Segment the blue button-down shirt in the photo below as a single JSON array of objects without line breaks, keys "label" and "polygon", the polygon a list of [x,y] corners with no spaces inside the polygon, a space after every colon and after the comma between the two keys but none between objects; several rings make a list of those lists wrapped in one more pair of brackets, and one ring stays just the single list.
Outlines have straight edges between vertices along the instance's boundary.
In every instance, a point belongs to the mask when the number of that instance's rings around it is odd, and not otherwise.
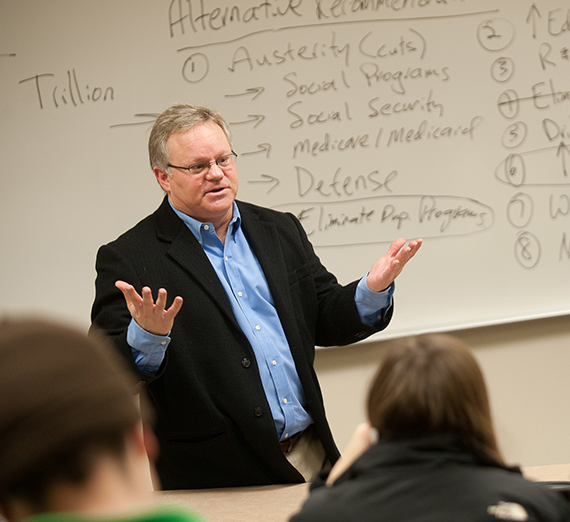
[{"label": "blue button-down shirt", "polygon": [[[313,422],[306,408],[305,395],[297,373],[291,352],[263,272],[243,233],[239,211],[234,202],[233,217],[229,225],[225,243],[218,238],[212,223],[202,223],[172,208],[189,228],[200,243],[216,272],[227,294],[237,321],[252,346],[258,365],[262,382],[280,439],[284,439],[306,428]],[[137,366],[146,373],[156,374],[171,338],[151,334],[143,330],[133,319],[129,327],[127,339]],[[391,304],[394,285],[385,291],[377,293],[369,290],[363,278],[358,285],[355,298],[358,310],[362,320],[370,325],[377,322],[384,310]]]}]

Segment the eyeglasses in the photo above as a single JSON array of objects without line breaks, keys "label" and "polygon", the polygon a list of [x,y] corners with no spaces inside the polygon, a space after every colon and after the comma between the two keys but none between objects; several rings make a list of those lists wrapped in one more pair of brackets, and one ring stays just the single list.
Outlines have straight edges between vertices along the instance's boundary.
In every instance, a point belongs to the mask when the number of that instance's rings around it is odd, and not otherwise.
[{"label": "eyeglasses", "polygon": [[187,167],[182,167],[169,164],[168,165],[169,168],[174,168],[188,171],[193,175],[199,175],[204,173],[208,171],[214,163],[221,169],[223,170],[231,168],[234,164],[238,156],[233,150],[230,154],[223,155],[213,161],[205,161],[196,163],[191,165]]}]

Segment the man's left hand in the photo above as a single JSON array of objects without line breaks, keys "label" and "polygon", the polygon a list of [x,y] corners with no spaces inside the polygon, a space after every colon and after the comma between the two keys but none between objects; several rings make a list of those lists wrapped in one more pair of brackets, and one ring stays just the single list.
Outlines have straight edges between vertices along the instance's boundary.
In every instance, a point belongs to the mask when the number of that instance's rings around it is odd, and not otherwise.
[{"label": "man's left hand", "polygon": [[387,289],[390,285],[401,272],[406,264],[416,253],[424,240],[420,239],[412,241],[406,246],[406,240],[402,238],[397,238],[391,245],[386,255],[377,260],[369,271],[366,281],[368,288],[373,291],[378,292]]}]

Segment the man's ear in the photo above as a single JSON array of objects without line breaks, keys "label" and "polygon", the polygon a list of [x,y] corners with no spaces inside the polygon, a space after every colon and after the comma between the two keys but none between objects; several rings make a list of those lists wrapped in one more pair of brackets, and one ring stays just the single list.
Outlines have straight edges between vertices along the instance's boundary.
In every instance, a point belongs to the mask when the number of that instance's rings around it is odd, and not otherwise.
[{"label": "man's ear", "polygon": [[154,174],[158,182],[166,193],[170,193],[170,175],[158,167],[156,165],[153,169]]},{"label": "man's ear", "polygon": [[146,452],[150,462],[153,464],[155,463],[158,457],[159,449],[159,444],[155,434],[151,426],[147,424],[143,424],[143,441]]},{"label": "man's ear", "polygon": [[131,429],[130,435],[136,449],[137,453],[146,455],[151,463],[154,464],[158,455],[159,447],[157,439],[151,427],[148,424],[144,423],[139,423]]},{"label": "man's ear", "polygon": [[0,517],[4,519],[9,521],[9,519],[7,511],[8,511],[3,501],[0,500]]}]

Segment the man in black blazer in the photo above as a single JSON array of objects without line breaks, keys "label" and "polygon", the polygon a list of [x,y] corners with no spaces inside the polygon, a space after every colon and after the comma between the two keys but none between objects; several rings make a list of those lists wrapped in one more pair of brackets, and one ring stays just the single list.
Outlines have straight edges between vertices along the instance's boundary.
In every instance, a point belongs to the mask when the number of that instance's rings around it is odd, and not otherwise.
[{"label": "man in black blazer", "polygon": [[327,463],[334,463],[339,457],[325,414],[321,392],[313,366],[315,346],[345,345],[362,339],[386,327],[392,315],[393,281],[422,243],[397,239],[363,279],[342,287],[320,263],[299,221],[292,215],[235,200],[238,182],[230,130],[218,112],[199,106],[179,105],[167,109],[156,121],[148,143],[152,169],[166,196],[158,209],[118,239],[100,248],[97,258],[96,295],[92,311],[92,324],[107,331],[147,388],[158,417],[157,433],[161,449],[157,466],[163,489],[187,489],[303,482]]}]

